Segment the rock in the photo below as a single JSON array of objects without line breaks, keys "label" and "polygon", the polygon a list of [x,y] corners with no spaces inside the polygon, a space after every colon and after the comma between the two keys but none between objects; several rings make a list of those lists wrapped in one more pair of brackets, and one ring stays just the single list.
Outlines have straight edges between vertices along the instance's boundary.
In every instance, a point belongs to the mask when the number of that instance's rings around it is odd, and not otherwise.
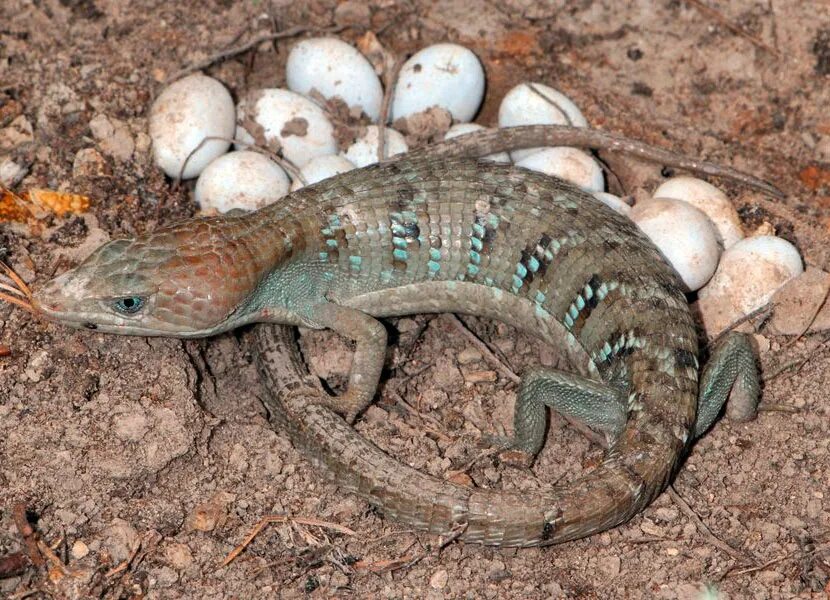
[{"label": "rock", "polygon": [[467,347],[458,354],[457,359],[460,364],[465,365],[477,362],[482,359],[482,355],[480,351],[476,348],[472,347]]},{"label": "rock", "polygon": [[90,551],[88,546],[84,542],[80,540],[76,540],[73,544],[70,551],[72,558],[76,560],[80,560],[88,555]]},{"label": "rock", "polygon": [[29,171],[26,167],[21,165],[10,158],[0,159],[0,184],[10,188],[17,185],[26,175]]},{"label": "rock", "polygon": [[31,124],[24,115],[19,115],[6,127],[0,130],[0,152],[7,152],[26,144],[34,142],[33,129]]},{"label": "rock", "polygon": [[113,419],[112,428],[115,435],[120,439],[125,441],[134,442],[140,441],[148,430],[150,425],[147,417],[143,410],[139,409],[129,413],[123,413],[116,415]]},{"label": "rock", "polygon": [[185,569],[191,565],[193,561],[193,556],[191,550],[186,544],[178,543],[171,543],[164,550],[164,556],[168,563],[174,568],[178,570],[182,570]]},{"label": "rock", "polygon": [[431,577],[429,583],[430,587],[437,590],[443,589],[447,585],[449,576],[448,571],[444,569],[442,569],[435,572]]},{"label": "rock", "polygon": [[[810,332],[816,332],[830,329],[830,302],[825,302],[830,288],[830,273],[814,267],[808,267],[802,274],[783,285],[773,296],[774,312],[767,325],[771,333],[781,335],[798,335],[805,331]],[[816,319],[811,320],[814,314]]]},{"label": "rock", "polygon": [[104,530],[103,535],[102,548],[106,550],[115,565],[128,559],[133,551],[139,545],[139,534],[129,523],[122,519],[117,518],[113,520],[108,528]]},{"label": "rock", "polygon": [[99,143],[101,150],[105,153],[121,161],[128,161],[132,156],[135,148],[135,144],[129,129],[125,122],[114,119],[111,120],[103,114],[98,114],[90,121],[89,126],[93,136]]},{"label": "rock", "polygon": [[187,529],[202,531],[211,531],[224,522],[227,516],[227,505],[234,500],[235,496],[226,492],[219,491],[206,502],[196,506],[188,516],[186,524]]},{"label": "rock", "polygon": [[611,579],[619,575],[621,567],[621,559],[617,556],[607,556],[603,557],[598,557],[597,562],[597,567],[605,580]]},{"label": "rock", "polygon": [[354,0],[347,0],[337,5],[335,9],[334,14],[334,20],[337,25],[344,26],[354,26],[368,28],[370,24],[371,15],[371,11],[368,3]]},{"label": "rock", "polygon": [[34,383],[38,383],[43,379],[48,376],[48,372],[50,364],[48,352],[45,350],[40,350],[33,353],[29,360],[25,369],[25,373],[29,380]]},{"label": "rock", "polygon": [[93,148],[86,148],[78,151],[75,156],[73,163],[73,177],[77,178],[92,177],[104,177],[112,174],[107,161],[102,154]]}]

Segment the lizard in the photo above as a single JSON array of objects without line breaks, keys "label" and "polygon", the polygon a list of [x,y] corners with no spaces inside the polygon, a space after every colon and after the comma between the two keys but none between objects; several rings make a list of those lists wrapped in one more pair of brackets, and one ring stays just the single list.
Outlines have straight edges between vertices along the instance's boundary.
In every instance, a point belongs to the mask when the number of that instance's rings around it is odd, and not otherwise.
[{"label": "lizard", "polygon": [[[310,185],[257,212],[197,218],[168,225],[149,233],[104,244],[79,265],[46,283],[29,298],[29,310],[60,324],[114,334],[192,338],[210,336],[252,323],[272,323],[280,326],[255,328],[259,372],[271,395],[266,402],[271,420],[318,464],[327,467],[337,483],[383,509],[386,515],[426,531],[490,545],[525,547],[565,542],[617,526],[642,510],[668,485],[691,441],[711,427],[728,398],[728,415],[744,421],[756,416],[760,380],[749,338],[735,331],[721,338],[700,375],[697,331],[678,277],[649,239],[634,224],[570,182],[523,169],[469,158],[522,147],[565,145],[617,150],[695,172],[724,176],[777,196],[777,188],[749,174],[690,159],[607,132],[564,126],[527,126],[468,135]],[[609,444],[602,463],[572,482],[534,493],[468,488],[425,475],[388,456],[349,426],[374,397],[385,356],[386,330],[379,318],[430,312],[457,312],[499,319],[563,349],[577,367],[574,373],[539,366],[524,373],[517,395],[513,437],[505,454],[527,466],[543,445],[547,407],[602,433]],[[326,395],[305,370],[290,332],[296,326],[328,328],[356,342],[347,390],[338,396]]]}]

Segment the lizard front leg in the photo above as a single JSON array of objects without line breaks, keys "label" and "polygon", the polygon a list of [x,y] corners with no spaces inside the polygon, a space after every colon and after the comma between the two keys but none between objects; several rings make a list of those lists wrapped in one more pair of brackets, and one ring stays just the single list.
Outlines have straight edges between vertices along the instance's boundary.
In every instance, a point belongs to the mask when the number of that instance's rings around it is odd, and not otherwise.
[{"label": "lizard front leg", "polygon": [[324,403],[327,407],[341,415],[350,423],[370,404],[376,392],[385,357],[387,338],[386,330],[382,323],[367,314],[355,309],[341,306],[330,301],[314,307],[311,315],[314,322],[321,327],[330,329],[343,336],[354,341],[356,345],[346,393],[330,398]]}]

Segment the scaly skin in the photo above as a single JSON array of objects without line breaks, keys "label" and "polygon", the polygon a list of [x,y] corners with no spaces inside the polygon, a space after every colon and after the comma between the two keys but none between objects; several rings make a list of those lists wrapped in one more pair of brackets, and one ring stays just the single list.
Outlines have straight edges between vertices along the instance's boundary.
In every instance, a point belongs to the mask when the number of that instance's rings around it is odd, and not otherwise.
[{"label": "scaly skin", "polygon": [[[35,295],[36,308],[59,322],[120,334],[204,337],[248,323],[265,322],[332,328],[359,339],[348,398],[330,400],[308,381],[283,334],[259,333],[261,372],[279,397],[268,405],[276,422],[341,484],[405,522],[436,533],[460,532],[461,539],[489,544],[523,546],[558,543],[621,524],[647,505],[666,485],[687,446],[695,421],[698,388],[697,343],[693,322],[677,278],[648,239],[634,225],[571,184],[525,170],[450,156],[471,152],[482,155],[510,148],[560,144],[601,145],[660,159],[670,165],[691,167],[679,157],[606,134],[560,127],[532,127],[464,139],[380,165],[352,171],[301,190],[271,206],[247,215],[202,218],[166,227],[136,239],[110,242],[73,270],[53,280]],[[378,357],[385,335],[371,317],[449,311],[497,318],[562,347],[581,362],[582,372],[627,398],[628,421],[616,435],[602,464],[580,479],[538,495],[467,489],[423,475],[396,462],[367,442],[323,404],[341,408],[352,417],[372,396],[379,372]],[[775,190],[751,176],[736,174],[744,183]]]}]

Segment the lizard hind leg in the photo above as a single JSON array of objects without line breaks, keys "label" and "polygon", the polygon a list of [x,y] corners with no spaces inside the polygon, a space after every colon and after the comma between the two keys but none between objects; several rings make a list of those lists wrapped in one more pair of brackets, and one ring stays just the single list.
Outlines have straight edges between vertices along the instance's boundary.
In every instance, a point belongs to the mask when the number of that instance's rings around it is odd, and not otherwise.
[{"label": "lizard hind leg", "polygon": [[509,445],[511,449],[503,454],[502,459],[506,462],[519,465],[529,465],[543,446],[546,421],[545,408],[550,407],[569,419],[604,434],[607,440],[614,440],[621,434],[627,420],[628,406],[621,391],[609,385],[576,374],[545,367],[536,367],[524,373],[517,396],[514,418],[514,439]]},{"label": "lizard hind leg", "polygon": [[760,394],[760,378],[753,349],[748,335],[737,332],[730,332],[717,343],[702,373],[698,403],[698,413],[694,430],[695,438],[699,437],[708,430],[716,419],[724,404],[727,404],[727,413],[730,419],[738,421],[747,421],[755,418]]}]

